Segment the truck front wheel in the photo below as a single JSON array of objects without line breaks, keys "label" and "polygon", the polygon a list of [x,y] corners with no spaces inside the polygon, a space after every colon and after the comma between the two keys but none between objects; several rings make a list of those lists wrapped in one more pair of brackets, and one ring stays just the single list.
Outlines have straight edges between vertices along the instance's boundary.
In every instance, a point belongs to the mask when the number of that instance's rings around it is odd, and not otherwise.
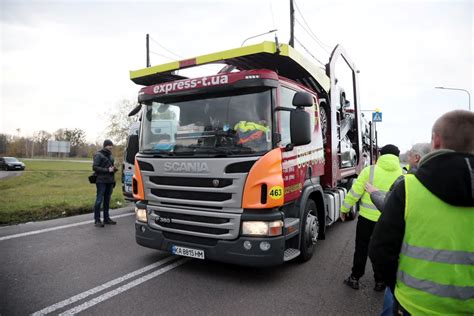
[{"label": "truck front wheel", "polygon": [[319,221],[317,215],[317,210],[315,202],[313,200],[309,199],[306,203],[305,209],[302,220],[302,226],[300,246],[300,261],[308,261],[313,255],[317,240],[319,232]]}]

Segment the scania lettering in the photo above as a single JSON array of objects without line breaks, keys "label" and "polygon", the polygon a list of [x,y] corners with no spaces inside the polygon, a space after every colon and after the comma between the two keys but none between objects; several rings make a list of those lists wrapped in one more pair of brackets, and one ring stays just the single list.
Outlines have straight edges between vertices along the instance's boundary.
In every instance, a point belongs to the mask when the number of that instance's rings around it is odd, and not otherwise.
[{"label": "scania lettering", "polygon": [[[131,80],[143,86],[138,95],[138,105],[131,113],[137,113],[140,121],[139,148],[135,161],[132,190],[136,205],[135,237],[139,245],[193,258],[214,260],[252,266],[268,266],[281,264],[292,259],[309,260],[325,235],[326,229],[338,220],[340,206],[350,185],[370,155],[368,144],[373,144],[372,133],[368,133],[360,115],[357,69],[340,45],[334,49],[325,70],[313,64],[289,45],[265,42],[129,72]],[[176,71],[209,63],[223,64],[222,70],[214,76],[186,78]],[[350,213],[355,217],[357,209]]]},{"label": "scania lettering", "polygon": [[209,172],[209,169],[207,163],[187,162],[180,162],[182,163],[176,162],[165,162],[164,165],[164,169],[166,172],[175,171],[173,172],[204,173]]}]

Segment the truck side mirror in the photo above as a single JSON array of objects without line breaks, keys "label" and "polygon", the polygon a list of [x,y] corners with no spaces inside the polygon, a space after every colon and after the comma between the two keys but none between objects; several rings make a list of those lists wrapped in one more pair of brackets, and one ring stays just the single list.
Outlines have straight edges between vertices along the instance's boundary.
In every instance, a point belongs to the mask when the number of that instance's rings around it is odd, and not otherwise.
[{"label": "truck side mirror", "polygon": [[141,102],[140,104],[139,104],[130,112],[129,112],[128,116],[133,116],[139,112],[142,106]]},{"label": "truck side mirror", "polygon": [[303,108],[300,107],[290,112],[290,127],[291,143],[296,146],[305,145],[311,143],[311,123],[310,114],[306,112]]},{"label": "truck side mirror", "polygon": [[292,103],[294,107],[309,107],[313,106],[313,96],[310,94],[306,92],[298,92],[294,95]]},{"label": "truck side mirror", "polygon": [[133,135],[130,135],[128,140],[128,144],[126,148],[126,156],[125,158],[127,163],[134,164],[135,160],[135,155],[138,153],[139,149],[139,138],[137,134]]}]

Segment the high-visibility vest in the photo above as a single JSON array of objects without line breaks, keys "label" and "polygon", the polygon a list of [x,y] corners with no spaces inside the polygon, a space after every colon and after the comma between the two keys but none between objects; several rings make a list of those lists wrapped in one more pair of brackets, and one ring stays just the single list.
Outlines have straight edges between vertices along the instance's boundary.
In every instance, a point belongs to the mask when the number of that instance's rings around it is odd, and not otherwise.
[{"label": "high-visibility vest", "polygon": [[244,144],[250,142],[257,141],[266,140],[265,133],[269,131],[270,129],[264,125],[253,122],[241,121],[234,125],[234,129],[239,137],[238,144]]},{"label": "high-visibility vest", "polygon": [[[370,194],[365,191],[365,183],[369,182],[381,191],[384,192],[388,192],[394,181],[402,174],[402,170],[399,164],[399,159],[396,155],[387,154],[380,157],[376,165],[372,165],[364,168],[352,186],[345,198],[341,208],[341,212],[345,213],[360,200],[359,207],[359,215],[373,221],[377,221],[381,213],[373,203],[370,198]],[[387,170],[381,167],[380,164],[389,164],[392,166],[391,170]]]},{"label": "high-visibility vest", "polygon": [[256,122],[245,121],[241,121],[236,124],[235,123],[234,130],[237,131],[247,132],[250,131],[259,130],[265,132],[269,131],[269,128],[261,124],[255,123]]},{"label": "high-visibility vest", "polygon": [[405,214],[406,229],[401,249],[395,292],[395,296],[399,303],[409,312],[414,315],[431,315],[474,314],[474,207],[459,207],[448,204],[433,194],[413,175],[406,175],[405,180],[406,199]]}]

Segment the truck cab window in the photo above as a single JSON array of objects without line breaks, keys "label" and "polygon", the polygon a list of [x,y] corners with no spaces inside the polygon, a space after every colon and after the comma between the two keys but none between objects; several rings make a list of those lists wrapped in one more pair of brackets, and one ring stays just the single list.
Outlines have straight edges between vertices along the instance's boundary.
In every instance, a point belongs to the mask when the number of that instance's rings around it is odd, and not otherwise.
[{"label": "truck cab window", "polygon": [[170,103],[155,101],[148,102],[146,112],[144,116],[142,150],[146,152],[177,156],[219,156],[263,154],[272,149],[271,98],[271,89],[259,90],[257,91],[235,91],[231,94],[227,94],[208,96],[181,97]]},{"label": "truck cab window", "polygon": [[[280,145],[284,147],[291,142],[290,131],[290,112],[286,111],[278,111],[278,119],[279,123],[278,130],[281,136],[281,140]],[[293,109],[292,100],[297,91],[287,88],[282,86],[280,90],[280,106],[286,108]]]}]

